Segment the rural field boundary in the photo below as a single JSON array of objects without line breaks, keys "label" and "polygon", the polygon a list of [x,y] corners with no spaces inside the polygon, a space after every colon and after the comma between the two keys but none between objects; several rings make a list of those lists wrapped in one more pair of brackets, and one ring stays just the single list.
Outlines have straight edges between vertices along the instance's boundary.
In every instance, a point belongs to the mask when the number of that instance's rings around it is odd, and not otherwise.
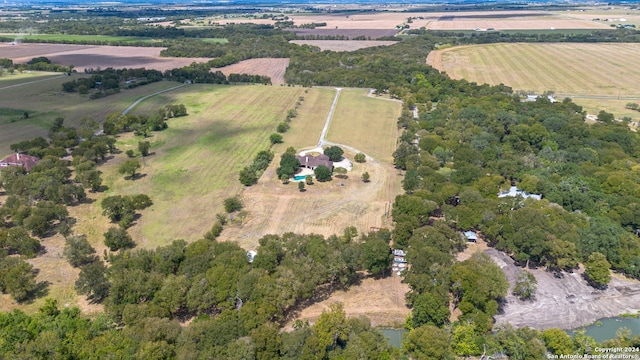
[{"label": "rural field boundary", "polygon": [[11,85],[3,87],[0,87],[0,90],[2,90],[17,87],[25,85],[28,85],[41,82],[52,80],[67,76],[68,75],[61,75],[57,76],[44,79],[36,80],[22,83],[18,84]]},{"label": "rural field boundary", "polygon": [[188,84],[182,84],[171,88],[162,90],[142,97],[138,99],[128,107],[122,112],[122,116],[127,114],[140,103],[145,100],[151,97],[170,91],[186,86]]}]

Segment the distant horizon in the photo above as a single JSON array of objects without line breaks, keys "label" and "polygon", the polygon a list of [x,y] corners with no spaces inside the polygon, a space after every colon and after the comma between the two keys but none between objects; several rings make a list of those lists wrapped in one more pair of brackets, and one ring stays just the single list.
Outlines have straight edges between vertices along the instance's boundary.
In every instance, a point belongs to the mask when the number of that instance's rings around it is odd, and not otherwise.
[{"label": "distant horizon", "polygon": [[[470,0],[398,0],[394,1],[378,0],[296,0],[185,0],[132,0],[110,1],[72,0],[1,0],[0,9],[4,7],[55,6],[92,5],[92,7],[106,7],[130,4],[145,5],[164,4],[208,6],[251,5],[266,6],[270,5],[277,6],[313,4],[319,5],[342,4],[378,4],[401,5],[414,5],[425,4],[444,5],[448,4],[455,5],[511,5],[532,6],[546,4],[558,4],[570,6],[582,5],[587,6],[605,3],[594,1],[547,0],[527,1],[508,0],[498,1]],[[640,0],[629,1],[621,0],[610,0],[605,4],[627,5],[631,6],[640,5]]]}]

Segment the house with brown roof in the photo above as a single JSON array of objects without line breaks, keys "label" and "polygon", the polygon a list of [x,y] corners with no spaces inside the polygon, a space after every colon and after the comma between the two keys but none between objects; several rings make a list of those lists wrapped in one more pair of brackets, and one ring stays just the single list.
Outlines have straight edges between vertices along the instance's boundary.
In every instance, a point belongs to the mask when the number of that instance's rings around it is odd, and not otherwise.
[{"label": "house with brown roof", "polygon": [[11,166],[21,166],[25,168],[28,173],[36,165],[37,165],[40,160],[39,158],[33,156],[17,153],[15,153],[1,160],[0,161],[0,168]]},{"label": "house with brown roof", "polygon": [[300,163],[300,167],[309,168],[307,169],[315,170],[318,166],[323,165],[327,167],[331,170],[333,170],[333,163],[327,155],[321,154],[316,156],[308,155],[297,155],[296,157]]}]

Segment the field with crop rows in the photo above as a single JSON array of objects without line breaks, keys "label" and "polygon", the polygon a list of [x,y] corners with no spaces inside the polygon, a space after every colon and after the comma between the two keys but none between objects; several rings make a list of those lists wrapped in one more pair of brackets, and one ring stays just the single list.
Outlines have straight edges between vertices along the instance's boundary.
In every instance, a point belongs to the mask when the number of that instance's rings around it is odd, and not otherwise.
[{"label": "field with crop rows", "polygon": [[596,44],[574,43],[518,44],[498,44],[456,47],[434,52],[429,58],[433,65],[456,79],[462,78],[480,83],[498,84],[503,83],[515,89],[540,92],[551,89],[562,94],[578,94],[624,96],[634,96],[640,92],[640,74],[637,70],[637,65],[640,61],[640,44]]}]

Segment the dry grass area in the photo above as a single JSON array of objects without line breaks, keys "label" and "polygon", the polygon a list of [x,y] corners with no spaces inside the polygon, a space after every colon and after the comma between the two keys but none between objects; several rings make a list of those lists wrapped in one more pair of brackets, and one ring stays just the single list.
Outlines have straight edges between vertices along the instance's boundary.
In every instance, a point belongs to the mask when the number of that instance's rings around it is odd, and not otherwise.
[{"label": "dry grass area", "polygon": [[[399,26],[408,25],[412,29],[418,29],[424,27],[430,30],[468,30],[493,28],[497,30],[511,30],[560,29],[610,29],[609,25],[602,22],[594,21],[590,18],[567,16],[563,13],[556,13],[540,11],[477,11],[443,12],[406,12],[399,8],[399,11],[363,12],[352,12],[325,14],[294,14],[289,16],[296,26],[312,23],[326,23],[326,27],[319,27],[314,30],[323,30],[336,29],[340,30],[383,29],[395,29]],[[267,19],[236,18],[216,21],[221,24],[230,23],[243,23],[274,24],[275,20]],[[412,17],[412,23],[407,23],[408,17]]]},{"label": "dry grass area", "polygon": [[[170,120],[168,129],[154,134],[150,139],[152,155],[146,158],[141,172],[146,176],[134,181],[124,179],[116,170],[117,166],[127,158],[124,154],[120,154],[103,168],[105,180],[110,189],[107,195],[144,193],[150,196],[155,205],[143,211],[140,220],[129,231],[138,245],[151,248],[167,244],[174,240],[181,239],[192,241],[201,237],[214,225],[216,213],[223,212],[222,200],[241,191],[243,187],[238,180],[240,170],[249,164],[258,152],[269,148],[269,136],[303,93],[303,88],[255,85],[232,86],[192,85],[148,99],[134,113],[145,113],[169,103],[181,103],[186,106],[189,116]],[[118,147],[123,150],[132,149],[136,152],[139,139],[129,134],[121,137]]]},{"label": "dry grass area", "polygon": [[242,61],[238,63],[218,68],[211,69],[215,71],[219,70],[227,76],[230,74],[243,74],[267,76],[270,77],[273,84],[282,84],[286,83],[284,76],[289,63],[289,58],[257,58],[255,59],[250,59]]},{"label": "dry grass area", "polygon": [[570,11],[554,12],[554,14],[565,18],[586,20],[599,22],[607,25],[608,26],[612,24],[633,24],[640,28],[640,11],[628,9],[630,8],[611,6],[599,6],[597,7],[586,7],[579,9],[574,9]]},{"label": "dry grass area", "polygon": [[[410,313],[410,309],[406,307],[404,295],[409,291],[409,286],[401,282],[401,278],[397,276],[392,276],[382,279],[366,278],[358,285],[345,290],[339,290],[330,295],[327,299],[316,303],[300,311],[294,320],[306,320],[313,322],[325,311],[330,311],[330,305],[338,302],[343,304],[346,314],[350,317],[366,316],[371,320],[372,326],[389,327],[402,327],[407,317]],[[293,320],[286,327],[292,328]]]},{"label": "dry grass area", "polygon": [[617,119],[621,119],[624,117],[630,117],[634,123],[640,122],[640,112],[625,108],[627,103],[640,103],[640,96],[634,100],[623,100],[607,99],[606,101],[601,99],[572,98],[573,101],[583,107],[583,110],[590,114],[596,114],[601,110],[614,114]]},{"label": "dry grass area", "polygon": [[23,43],[16,45],[0,43],[0,52],[4,58],[12,59],[16,63],[24,63],[35,57],[43,56],[48,58],[54,63],[66,66],[74,65],[76,70],[81,72],[89,68],[139,68],[143,67],[163,71],[188,65],[194,62],[208,62],[209,58],[190,58],[160,57],[160,52],[164,48],[152,47],[107,46],[48,44]]},{"label": "dry grass area", "polygon": [[290,122],[291,128],[283,135],[285,143],[274,147],[276,153],[276,157],[274,161],[279,161],[278,156],[288,147],[293,147],[299,151],[315,147],[318,141],[335,95],[335,89],[331,88],[312,88],[307,90],[301,95],[304,99],[296,110],[298,115]]},{"label": "dry grass area", "polygon": [[435,67],[445,72],[455,79],[464,79],[480,83],[498,84],[503,83],[517,90],[531,90],[539,93],[548,90],[554,90],[559,96],[582,95],[635,96],[640,92],[640,74],[636,70],[640,57],[640,44],[609,44],[560,43],[534,44],[512,43],[455,47],[432,52],[427,61]]},{"label": "dry grass area", "polygon": [[[576,18],[568,18],[547,12],[537,11],[492,11],[490,12],[458,12],[428,13],[421,19],[414,19],[411,28],[417,28],[424,27],[430,30],[475,30],[476,28],[485,29],[492,28],[496,30],[528,30],[551,29],[610,29],[607,25],[589,20]],[[418,17],[423,16],[419,13]]]},{"label": "dry grass area", "polygon": [[329,50],[339,52],[348,52],[370,47],[381,46],[386,46],[395,44],[397,42],[390,41],[362,40],[292,40],[291,43],[302,45],[318,46],[322,51]]},{"label": "dry grass area", "polygon": [[[374,161],[354,165],[354,170],[349,173],[347,179],[334,178],[331,182],[317,183],[306,186],[306,192],[299,192],[296,182],[285,185],[277,178],[276,172],[282,148],[271,165],[259,180],[258,184],[244,190],[242,196],[247,214],[241,223],[237,221],[226,227],[219,240],[236,241],[245,249],[257,249],[259,239],[266,234],[282,234],[287,232],[320,234],[326,236],[342,233],[345,227],[355,226],[359,232],[369,232],[371,227],[391,227],[391,219],[383,216],[385,208],[399,192],[401,179],[391,164]],[[371,180],[368,184],[361,181],[361,174],[366,171],[371,175]],[[345,154],[352,160],[354,154]]]},{"label": "dry grass area", "polygon": [[397,127],[396,123],[401,111],[401,103],[392,101],[369,97],[366,90],[347,90],[342,91],[335,110],[327,135],[327,141],[348,145],[359,150],[376,159],[388,163],[393,163],[392,154],[395,150],[397,138]]},{"label": "dry grass area", "polygon": [[[346,179],[335,178],[331,181],[307,186],[306,192],[299,192],[295,184],[282,185],[276,174],[280,154],[290,145],[298,149],[314,147],[318,140],[335,92],[328,89],[313,89],[306,94],[298,115],[292,122],[292,129],[285,134],[285,143],[275,148],[276,158],[262,176],[257,185],[245,189],[242,195],[248,214],[242,221],[226,228],[220,239],[237,241],[247,249],[257,248],[259,238],[267,234],[281,234],[288,232],[321,234],[326,236],[342,232],[345,227],[354,226],[361,232],[368,232],[371,227],[391,227],[391,219],[383,216],[385,208],[401,190],[400,179],[391,162],[391,155],[397,134],[396,121],[400,111],[400,103],[368,98],[363,90],[343,90],[329,128],[327,140],[351,146],[366,152],[376,159],[362,164],[356,163]],[[369,172],[372,181],[364,184],[360,178],[363,172]],[[353,161],[354,153],[346,152],[345,156]],[[308,106],[321,101],[325,102],[320,107]],[[314,116],[307,116],[309,109],[314,109]],[[323,91],[317,95],[311,93],[318,90]]]}]

